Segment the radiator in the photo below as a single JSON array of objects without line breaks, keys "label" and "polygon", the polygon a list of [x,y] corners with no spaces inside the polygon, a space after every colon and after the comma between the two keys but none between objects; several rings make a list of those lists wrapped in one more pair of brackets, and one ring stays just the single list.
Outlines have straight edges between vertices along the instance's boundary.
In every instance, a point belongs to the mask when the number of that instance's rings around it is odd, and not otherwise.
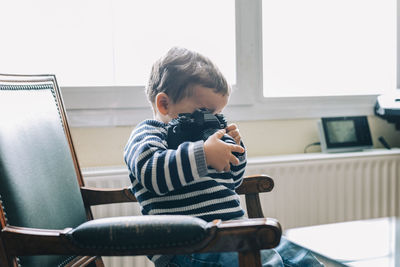
[{"label": "radiator", "polygon": [[[127,169],[124,167],[108,167],[106,168],[93,168],[83,169],[82,172],[86,186],[101,188],[118,188],[130,186],[130,182]],[[92,207],[92,210],[94,218],[99,218],[121,216],[141,215],[139,205],[136,203],[123,203],[119,204],[101,205]],[[153,267],[154,265],[146,256],[125,256],[123,257],[102,257],[105,265],[105,267]]]},{"label": "radiator", "polygon": [[[260,196],[265,217],[277,218],[284,229],[321,224],[398,215],[400,214],[400,148],[390,150],[375,150],[367,152],[362,152],[330,154],[309,154],[251,158],[246,169],[246,175],[263,173],[271,176],[276,184],[273,191]],[[114,188],[126,186],[130,184],[126,167],[108,167],[106,168],[89,168],[82,171],[87,186]],[[136,215],[141,214],[138,205],[133,203],[126,203],[93,207],[94,218],[115,216]],[[136,257],[104,257],[106,266],[125,267],[146,267],[154,265],[145,257],[138,256]]]},{"label": "radiator", "polygon": [[367,152],[331,154],[313,154],[307,155],[275,157],[253,159],[247,169],[247,174],[266,173],[274,179],[275,186],[272,192],[260,196],[265,217],[277,218],[285,229],[297,227],[354,220],[399,215],[400,150],[379,150]]}]

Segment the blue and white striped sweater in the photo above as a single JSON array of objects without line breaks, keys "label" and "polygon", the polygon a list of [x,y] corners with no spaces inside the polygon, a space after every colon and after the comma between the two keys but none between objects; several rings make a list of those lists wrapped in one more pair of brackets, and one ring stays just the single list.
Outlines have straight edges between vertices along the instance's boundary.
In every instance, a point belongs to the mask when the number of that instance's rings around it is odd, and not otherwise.
[{"label": "blue and white striped sweater", "polygon": [[132,184],[132,189],[141,206],[143,214],[175,214],[196,216],[207,221],[215,219],[227,220],[243,216],[244,212],[240,205],[238,196],[234,190],[241,184],[246,164],[246,155],[239,156],[240,163],[236,166],[231,165],[231,172],[219,172],[206,166],[203,141],[185,142],[178,146],[176,150],[168,149],[166,138],[167,132],[166,128],[167,124],[154,120],[146,120],[138,125],[132,133],[125,148],[124,158],[130,172],[130,177]]}]

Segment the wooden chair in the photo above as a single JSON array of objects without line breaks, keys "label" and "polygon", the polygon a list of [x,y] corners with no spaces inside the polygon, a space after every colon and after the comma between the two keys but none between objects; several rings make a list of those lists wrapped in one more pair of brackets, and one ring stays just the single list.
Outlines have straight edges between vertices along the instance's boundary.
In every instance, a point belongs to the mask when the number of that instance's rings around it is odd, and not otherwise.
[{"label": "wooden chair", "polygon": [[0,222],[1,226],[0,239],[0,266],[8,267],[25,266],[104,266],[100,256],[168,254],[180,254],[208,252],[239,251],[240,266],[261,266],[259,250],[272,248],[278,245],[281,237],[281,228],[276,220],[263,218],[258,192],[269,192],[273,187],[273,180],[266,176],[255,176],[246,178],[237,193],[246,194],[248,216],[254,219],[225,222],[218,220],[208,223],[200,219],[188,216],[128,216],[93,220],[90,205],[136,201],[129,189],[97,189],[85,187],[72,141],[62,100],[54,75],[0,75]]}]

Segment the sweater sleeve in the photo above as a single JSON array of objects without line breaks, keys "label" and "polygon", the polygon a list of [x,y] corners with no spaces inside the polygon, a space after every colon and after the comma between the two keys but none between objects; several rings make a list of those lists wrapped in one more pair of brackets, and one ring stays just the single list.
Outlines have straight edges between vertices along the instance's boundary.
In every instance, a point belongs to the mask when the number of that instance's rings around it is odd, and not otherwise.
[{"label": "sweater sleeve", "polygon": [[[221,179],[220,180],[221,183],[226,184],[228,179],[229,180],[231,184],[233,181],[233,188],[236,188],[240,186],[243,180],[246,164],[247,166],[247,156],[246,151],[243,153],[235,153],[235,154],[239,161],[239,163],[235,165],[234,164],[230,164],[230,171],[226,172],[219,172],[213,168],[209,167],[207,176],[217,179]],[[244,143],[241,143],[241,146],[244,147]]]},{"label": "sweater sleeve", "polygon": [[[237,157],[239,159],[239,163],[236,165],[231,164],[231,168],[230,172],[235,184],[235,188],[239,187],[241,184],[242,183],[245,171],[245,168],[247,164],[247,156],[246,149],[244,153],[242,153],[238,154]],[[245,147],[242,141],[240,145],[244,148],[246,148]]]},{"label": "sweater sleeve", "polygon": [[178,146],[177,150],[167,149],[166,134],[164,127],[147,127],[141,127],[133,132],[125,148],[124,155],[124,160],[133,176],[148,190],[158,195],[162,195],[180,188],[193,181],[199,179],[207,174],[207,169],[204,152],[203,141],[191,142],[185,142]]}]

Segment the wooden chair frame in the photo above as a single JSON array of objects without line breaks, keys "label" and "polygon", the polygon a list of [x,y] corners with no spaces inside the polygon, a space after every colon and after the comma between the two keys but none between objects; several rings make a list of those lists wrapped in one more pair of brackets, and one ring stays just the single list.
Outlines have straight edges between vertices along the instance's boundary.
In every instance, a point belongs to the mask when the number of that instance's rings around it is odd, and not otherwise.
[{"label": "wooden chair frame", "polygon": [[[35,255],[79,255],[66,266],[104,266],[100,256],[111,256],[165,254],[180,254],[210,252],[239,251],[239,266],[261,266],[259,250],[273,248],[279,244],[282,231],[278,222],[274,219],[264,218],[260,203],[259,192],[270,192],[274,185],[273,180],[265,175],[245,177],[241,186],[237,189],[237,193],[245,195],[248,215],[250,219],[225,222],[216,220],[211,223],[208,236],[197,244],[191,247],[186,246],[170,248],[166,247],[154,249],[149,248],[137,249],[128,252],[115,250],[102,250],[90,248],[82,249],[72,242],[65,234],[72,229],[61,229],[57,230],[28,228],[12,226],[7,223],[6,216],[0,202],[0,266],[11,267],[18,267],[18,256]],[[0,81],[20,83],[53,82],[54,86],[55,96],[58,102],[60,115],[69,145],[86,210],[88,221],[93,219],[90,207],[96,205],[137,201],[128,188],[114,189],[102,189],[85,187],[72,140],[62,99],[54,75],[11,75],[0,75]]]}]

